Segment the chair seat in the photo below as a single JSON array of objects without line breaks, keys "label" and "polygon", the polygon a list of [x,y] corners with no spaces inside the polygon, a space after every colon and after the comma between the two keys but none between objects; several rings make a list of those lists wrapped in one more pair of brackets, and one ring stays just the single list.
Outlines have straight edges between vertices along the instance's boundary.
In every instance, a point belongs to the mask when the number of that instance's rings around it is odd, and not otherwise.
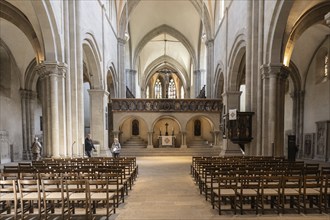
[{"label": "chair seat", "polygon": [[305,192],[306,195],[312,195],[321,194],[321,193],[320,189],[307,188]]},{"label": "chair seat", "polygon": [[86,197],[86,193],[82,192],[84,193],[73,193],[69,195],[69,199],[72,200],[84,200]]},{"label": "chair seat", "polygon": [[235,190],[231,189],[220,189],[220,196],[232,196],[236,194]]},{"label": "chair seat", "polygon": [[[92,201],[93,200],[106,200],[107,198],[106,194],[104,193],[92,193],[90,197]],[[108,198],[110,199],[114,197],[116,195],[113,193],[109,193],[109,197]]]},{"label": "chair seat", "polygon": [[13,193],[3,193],[1,194],[0,195],[0,201],[14,201],[15,199],[15,194]]},{"label": "chair seat", "polygon": [[256,190],[250,189],[242,189],[241,194],[241,195],[246,196],[253,196],[258,195],[258,192]]},{"label": "chair seat", "polygon": [[268,196],[273,195],[274,195],[274,196],[279,194],[278,190],[274,189],[264,189],[263,192],[265,195],[270,195]]},{"label": "chair seat", "polygon": [[25,200],[39,200],[39,198],[43,198],[43,195],[36,192],[31,192],[33,193],[24,193],[22,199]]},{"label": "chair seat", "polygon": [[[46,194],[46,199],[49,200],[61,200],[62,198],[62,194],[59,192],[51,192]],[[63,195],[64,199],[66,199],[66,195],[65,194]]]},{"label": "chair seat", "polygon": [[299,195],[300,194],[298,190],[296,189],[287,188],[285,189],[284,190],[284,195],[288,196],[293,195]]}]

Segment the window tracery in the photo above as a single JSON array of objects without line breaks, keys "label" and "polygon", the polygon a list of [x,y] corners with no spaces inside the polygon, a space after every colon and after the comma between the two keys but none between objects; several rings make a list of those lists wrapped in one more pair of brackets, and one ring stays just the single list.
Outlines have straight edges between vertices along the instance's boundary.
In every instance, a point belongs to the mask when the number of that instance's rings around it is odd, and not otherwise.
[{"label": "window tracery", "polygon": [[161,99],[162,97],[162,84],[160,80],[158,78],[155,83],[155,88],[154,86],[155,94],[155,98],[157,99]]}]

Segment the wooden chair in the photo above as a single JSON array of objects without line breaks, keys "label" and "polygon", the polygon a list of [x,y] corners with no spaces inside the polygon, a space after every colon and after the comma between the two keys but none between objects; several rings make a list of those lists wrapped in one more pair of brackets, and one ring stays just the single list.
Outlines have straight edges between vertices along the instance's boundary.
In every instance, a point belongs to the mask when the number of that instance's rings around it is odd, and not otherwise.
[{"label": "wooden chair", "polygon": [[234,211],[234,214],[236,214],[236,209],[237,203],[236,205],[237,195],[237,177],[228,175],[230,176],[219,176],[217,179],[218,183],[213,188],[213,190],[211,196],[211,201],[213,210],[216,206],[217,207],[219,211],[220,216],[222,211],[227,210]]},{"label": "wooden chair", "polygon": [[[4,212],[7,212],[7,215],[12,215],[14,216],[14,219],[16,220],[18,211],[17,208],[18,203],[17,199],[18,197],[17,195],[16,184],[15,180],[0,180],[0,200],[2,209],[0,211],[1,215],[5,215]],[[14,213],[12,214],[11,212],[11,208],[14,207]]]},{"label": "wooden chair", "polygon": [[18,180],[19,191],[20,195],[21,211],[21,218],[22,220],[25,218],[25,214],[28,212],[31,213],[29,214],[34,213],[34,209],[37,208],[38,212],[39,219],[41,219],[41,203],[42,195],[40,191],[40,187],[39,180]]},{"label": "wooden chair", "polygon": [[124,203],[125,199],[124,200],[125,194],[125,190],[124,185],[120,182],[121,175],[120,175],[116,173],[101,173],[99,177],[99,179],[104,179],[108,181],[109,192],[115,193],[116,203],[116,207],[119,207],[120,200],[121,201]]},{"label": "wooden chair", "polygon": [[244,209],[244,205],[249,205],[250,207],[249,211],[250,210],[255,210],[256,214],[258,214],[258,207],[260,203],[260,178],[259,176],[247,175],[242,175],[238,177],[238,186],[237,195],[239,199],[239,201],[236,205],[240,208],[240,212],[242,216]]},{"label": "wooden chair", "polygon": [[270,204],[270,206],[267,210],[273,210],[275,206],[278,214],[280,213],[281,201],[281,195],[280,193],[282,180],[281,176],[273,175],[269,176],[263,176],[261,179],[261,204],[262,214],[264,214],[266,209],[266,204]]},{"label": "wooden chair", "polygon": [[304,213],[307,214],[307,203],[309,203],[309,208],[312,209],[314,205],[318,207],[319,213],[322,213],[322,193],[323,179],[320,175],[314,176],[316,175],[309,176],[311,175],[305,175],[303,178],[303,191],[302,189],[303,195],[303,201]]},{"label": "wooden chair", "polygon": [[284,214],[285,210],[285,209],[289,208],[286,206],[289,205],[290,210],[296,208],[297,211],[300,215],[300,210],[301,206],[300,206],[302,191],[302,176],[288,176],[284,175],[282,178],[281,196],[281,200],[282,214]]},{"label": "wooden chair", "polygon": [[322,199],[325,213],[329,213],[330,205],[330,172],[329,174],[323,175],[322,176],[323,180],[322,195]]},{"label": "wooden chair", "polygon": [[49,178],[44,178],[45,179],[41,179],[42,188],[43,200],[44,215],[45,215],[44,219],[48,219],[50,217],[48,213],[55,213],[55,208],[60,206],[60,210],[61,218],[64,219],[65,210],[65,207],[67,207],[67,194],[64,194],[63,183],[62,179],[60,178],[55,179]]},{"label": "wooden chair", "polygon": [[110,193],[109,188],[108,180],[103,179],[103,180],[97,179],[99,180],[90,180],[88,181],[89,185],[89,194],[91,214],[91,219],[95,219],[93,215],[97,214],[97,208],[100,207],[104,210],[104,207],[106,210],[106,219],[108,219],[113,212],[115,215],[116,205],[116,197],[115,193]]},{"label": "wooden chair", "polygon": [[83,207],[85,211],[84,216],[89,216],[88,219],[90,219],[90,209],[89,190],[88,181],[86,180],[65,180],[64,179],[63,184],[65,187],[67,203],[68,203],[68,217],[70,220],[74,214],[75,216],[75,209],[79,207]]}]

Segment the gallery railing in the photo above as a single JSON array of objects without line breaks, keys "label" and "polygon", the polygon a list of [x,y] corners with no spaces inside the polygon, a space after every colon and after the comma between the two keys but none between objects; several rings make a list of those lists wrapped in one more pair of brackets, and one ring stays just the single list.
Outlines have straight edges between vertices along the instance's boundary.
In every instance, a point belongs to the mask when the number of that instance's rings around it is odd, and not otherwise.
[{"label": "gallery railing", "polygon": [[128,111],[154,112],[156,111],[171,112],[210,112],[214,113],[222,110],[222,100],[218,99],[111,99],[112,109],[113,112]]}]

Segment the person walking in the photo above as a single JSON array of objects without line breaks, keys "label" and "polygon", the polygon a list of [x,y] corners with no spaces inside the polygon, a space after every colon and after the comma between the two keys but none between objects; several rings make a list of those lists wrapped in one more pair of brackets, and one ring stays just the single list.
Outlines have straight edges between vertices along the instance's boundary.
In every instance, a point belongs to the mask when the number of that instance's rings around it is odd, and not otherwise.
[{"label": "person walking", "polygon": [[115,158],[118,158],[121,150],[121,146],[119,142],[118,138],[114,138],[114,143],[113,143],[111,148],[111,152]]},{"label": "person walking", "polygon": [[91,157],[91,154],[93,149],[96,150],[94,146],[93,142],[90,136],[90,134],[88,134],[85,139],[85,152],[88,157]]}]

